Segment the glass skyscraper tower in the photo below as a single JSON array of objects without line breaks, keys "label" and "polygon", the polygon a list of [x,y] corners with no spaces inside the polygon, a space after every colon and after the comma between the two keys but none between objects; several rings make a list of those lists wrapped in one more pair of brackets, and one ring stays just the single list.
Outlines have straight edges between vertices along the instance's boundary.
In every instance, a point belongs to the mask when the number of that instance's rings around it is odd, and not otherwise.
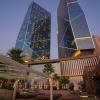
[{"label": "glass skyscraper tower", "polygon": [[60,4],[59,4],[57,13],[58,19],[58,46],[59,58],[63,58],[70,57],[74,55],[76,51],[86,52],[89,51],[89,52],[93,50],[95,47],[94,48],[94,43],[90,33],[88,27],[85,17],[85,16],[77,1],[78,0],[60,0]]},{"label": "glass skyscraper tower", "polygon": [[16,41],[16,45],[15,47],[22,50],[25,54],[26,55],[30,55],[32,58],[37,59],[42,59],[47,58],[47,60],[50,56],[50,41],[51,25],[51,14],[46,10],[39,5],[34,2],[32,2],[28,9],[27,13],[25,17],[19,33],[18,37]]}]

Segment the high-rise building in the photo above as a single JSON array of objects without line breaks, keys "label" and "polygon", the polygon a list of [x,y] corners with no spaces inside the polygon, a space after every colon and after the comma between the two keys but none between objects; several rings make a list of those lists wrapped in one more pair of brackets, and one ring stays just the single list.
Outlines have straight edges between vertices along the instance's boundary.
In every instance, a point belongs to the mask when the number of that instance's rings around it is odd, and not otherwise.
[{"label": "high-rise building", "polygon": [[28,9],[27,13],[25,17],[19,33],[18,37],[16,41],[16,46],[14,47],[21,49],[26,56],[30,56],[34,59],[43,59],[47,58],[47,60],[50,56],[50,41],[51,25],[51,14],[46,10],[39,5],[34,2],[32,2]]},{"label": "high-rise building", "polygon": [[59,58],[64,58],[74,56],[80,55],[78,54],[82,53],[80,54],[87,53],[87,54],[91,53],[94,48],[95,48],[93,40],[91,34],[90,34],[88,26],[86,21],[85,16],[80,6],[77,1],[78,0],[60,0],[60,4],[59,4],[57,13],[58,19],[58,48]]}]

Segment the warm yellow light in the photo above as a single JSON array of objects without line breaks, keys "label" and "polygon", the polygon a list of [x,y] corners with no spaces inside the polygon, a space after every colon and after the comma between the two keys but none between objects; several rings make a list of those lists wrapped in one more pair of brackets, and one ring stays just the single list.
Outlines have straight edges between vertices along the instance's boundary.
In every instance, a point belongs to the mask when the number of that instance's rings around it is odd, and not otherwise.
[{"label": "warm yellow light", "polygon": [[23,62],[28,63],[28,61],[26,60]]},{"label": "warm yellow light", "polygon": [[79,96],[83,98],[88,98],[88,96]]},{"label": "warm yellow light", "polygon": [[74,56],[76,57],[80,55],[81,53],[81,51],[79,50],[76,52],[75,52]]}]

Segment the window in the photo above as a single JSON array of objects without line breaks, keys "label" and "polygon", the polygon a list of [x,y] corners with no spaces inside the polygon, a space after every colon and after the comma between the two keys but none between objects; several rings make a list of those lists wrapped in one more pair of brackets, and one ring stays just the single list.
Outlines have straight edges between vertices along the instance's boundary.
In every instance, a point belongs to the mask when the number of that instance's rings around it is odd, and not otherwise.
[{"label": "window", "polygon": [[76,42],[79,50],[80,48],[81,50],[84,49],[82,50],[87,49],[93,49],[94,47],[93,42],[91,37],[89,38],[76,39]]}]

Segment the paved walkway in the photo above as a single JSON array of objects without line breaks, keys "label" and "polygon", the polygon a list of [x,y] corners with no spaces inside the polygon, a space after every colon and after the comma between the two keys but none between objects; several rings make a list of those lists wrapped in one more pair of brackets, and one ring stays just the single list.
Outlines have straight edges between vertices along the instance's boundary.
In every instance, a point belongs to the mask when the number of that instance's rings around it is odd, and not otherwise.
[{"label": "paved walkway", "polygon": [[[75,99],[73,100],[79,100],[79,97],[78,95],[73,94],[69,94],[69,92],[68,91],[64,91],[60,90],[59,91],[55,90],[54,89],[53,94],[61,94],[62,96],[58,99],[54,99],[57,100],[68,100],[66,99],[70,100],[68,99],[69,97],[70,99],[73,98]],[[49,96],[50,95],[50,91],[48,90],[41,90],[40,92],[45,94]],[[44,100],[42,98],[38,99],[33,98],[29,99],[30,98],[26,99],[15,99],[18,100]],[[65,98],[67,97],[67,99]],[[37,95],[37,97],[38,97],[38,96]],[[48,100],[49,100],[49,99],[48,98]],[[78,98],[78,99],[77,99],[77,98]]]},{"label": "paved walkway", "polygon": [[[100,98],[98,98],[96,97],[97,98],[90,96],[92,97],[85,98],[87,97],[80,98],[79,94],[76,92],[69,93],[69,92],[65,90],[62,90],[56,91],[54,89],[53,93],[55,94],[60,93],[62,96],[58,99],[55,100],[100,100]],[[42,94],[43,93],[49,94],[50,93],[49,90],[41,90]],[[18,100],[35,100],[35,98],[30,98],[32,99],[15,99]],[[41,100],[43,99],[39,99],[37,100]]]},{"label": "paved walkway", "polygon": [[[59,91],[55,90],[53,91],[53,94],[61,94],[62,96],[55,100],[100,100],[100,98],[94,97],[94,96],[91,96],[87,98],[85,97],[80,98],[80,95],[78,94],[78,92],[72,92],[71,93],[65,90],[59,90]],[[41,99],[35,99],[35,98],[26,98],[24,99],[24,98],[19,98],[15,100],[41,100]],[[50,91],[49,90],[41,90],[40,92],[43,93],[47,94],[49,96],[50,95]],[[0,100],[5,100],[4,97],[0,97]],[[7,100],[7,99],[6,99]],[[9,100],[9,99],[8,100]],[[43,100],[43,99],[42,99]],[[47,99],[46,100],[47,100]],[[48,100],[49,100],[49,99]]]}]

